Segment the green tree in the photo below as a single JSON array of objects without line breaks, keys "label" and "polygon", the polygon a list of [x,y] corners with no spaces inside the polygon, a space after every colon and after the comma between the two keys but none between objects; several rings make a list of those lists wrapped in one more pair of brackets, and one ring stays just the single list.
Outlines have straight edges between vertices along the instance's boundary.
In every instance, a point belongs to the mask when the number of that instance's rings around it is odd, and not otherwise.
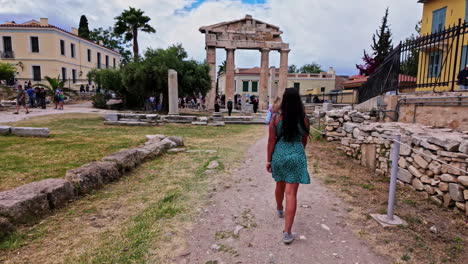
[{"label": "green tree", "polygon": [[98,44],[99,40],[103,41],[103,45],[108,48],[113,49],[118,49],[121,56],[121,63],[124,65],[130,61],[131,57],[131,51],[129,50],[129,46],[121,35],[114,33],[114,29],[110,26],[107,30],[100,27],[91,31],[88,38]]},{"label": "green tree", "polygon": [[224,60],[218,67],[218,71],[217,75],[220,76],[221,74],[226,72],[226,60]]},{"label": "green tree", "polygon": [[[401,73],[404,74],[415,77],[417,76],[419,59],[419,50],[415,48],[411,49],[406,52],[406,57],[402,58],[400,69]],[[416,34],[413,33],[410,37],[407,38],[404,43],[408,43],[406,44],[413,43],[420,35],[421,25],[422,21],[419,21],[415,26],[415,28]]]},{"label": "green tree", "polygon": [[60,80],[59,76],[56,78],[52,78],[48,76],[43,77],[46,79],[48,84],[44,84],[40,83],[34,84],[33,87],[41,87],[45,88],[47,93],[50,95],[54,95],[57,88],[61,88],[64,94],[69,96],[73,94],[76,94],[76,91],[72,89],[64,87],[64,82]]},{"label": "green tree", "polygon": [[138,35],[139,30],[149,33],[154,33],[157,31],[148,24],[150,17],[143,15],[145,13],[140,9],[136,9],[130,6],[129,9],[122,12],[122,14],[114,18],[117,20],[115,24],[114,31],[117,34],[124,34],[124,40],[128,42],[128,41],[133,40],[133,50],[134,60],[137,61],[139,56]]},{"label": "green tree", "polygon": [[4,63],[0,62],[0,80],[9,80],[13,79],[15,75],[16,69],[14,66],[9,63]]},{"label": "green tree", "polygon": [[80,18],[79,26],[78,31],[78,36],[84,38],[89,39],[90,32],[89,29],[88,25],[88,21],[85,15],[82,15]]},{"label": "green tree", "polygon": [[297,73],[298,71],[298,69],[296,65],[292,64],[293,65],[289,65],[288,68],[288,72],[291,73]]},{"label": "green tree", "polygon": [[320,64],[313,62],[315,63],[307,64],[303,65],[299,70],[299,72],[304,73],[319,73],[323,71]]},{"label": "green tree", "polygon": [[392,41],[392,34],[388,24],[388,18],[389,10],[388,7],[385,11],[385,15],[382,19],[382,24],[373,36],[373,43],[371,46],[376,63],[379,64],[383,62],[393,48]]}]

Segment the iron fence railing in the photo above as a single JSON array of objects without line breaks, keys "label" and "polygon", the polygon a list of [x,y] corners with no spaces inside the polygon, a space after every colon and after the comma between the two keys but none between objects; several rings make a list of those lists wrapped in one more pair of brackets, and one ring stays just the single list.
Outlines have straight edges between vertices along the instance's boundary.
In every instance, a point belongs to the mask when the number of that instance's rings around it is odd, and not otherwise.
[{"label": "iron fence railing", "polygon": [[391,92],[398,93],[408,91],[413,91],[417,89],[424,90],[431,90],[435,92],[442,91],[453,91],[459,88],[458,85],[468,85],[468,80],[459,82],[457,77],[459,73],[468,63],[468,23],[463,23],[460,19],[458,24],[433,33],[424,35],[402,42],[396,47],[391,52],[384,61],[360,88],[358,98],[360,103],[369,99],[387,92]]}]

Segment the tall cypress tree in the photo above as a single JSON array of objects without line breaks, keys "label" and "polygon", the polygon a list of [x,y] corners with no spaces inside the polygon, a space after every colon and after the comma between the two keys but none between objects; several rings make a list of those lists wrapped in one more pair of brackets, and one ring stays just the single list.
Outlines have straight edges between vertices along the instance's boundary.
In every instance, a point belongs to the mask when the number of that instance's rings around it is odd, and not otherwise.
[{"label": "tall cypress tree", "polygon": [[82,15],[80,19],[78,31],[78,36],[84,38],[89,39],[89,33],[90,33],[88,25],[88,21],[85,15]]},{"label": "tall cypress tree", "polygon": [[391,36],[392,36],[388,23],[388,19],[389,9],[387,8],[384,16],[382,19],[382,24],[373,36],[373,43],[371,46],[373,52],[370,56],[364,49],[364,56],[363,58],[364,64],[356,65],[359,70],[361,75],[365,75],[368,76],[374,73],[376,69],[385,59],[393,48]]},{"label": "tall cypress tree", "polygon": [[373,44],[371,47],[374,51],[373,55],[375,56],[374,59],[378,65],[383,62],[393,48],[392,41],[392,35],[388,23],[388,19],[389,9],[387,8],[384,16],[382,19],[382,24],[373,36]]}]

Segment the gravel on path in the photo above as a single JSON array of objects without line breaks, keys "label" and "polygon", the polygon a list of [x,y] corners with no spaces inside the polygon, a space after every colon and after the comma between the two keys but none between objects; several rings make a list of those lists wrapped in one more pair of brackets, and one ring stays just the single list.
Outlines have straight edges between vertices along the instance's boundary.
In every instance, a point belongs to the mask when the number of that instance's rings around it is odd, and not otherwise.
[{"label": "gravel on path", "polygon": [[327,263],[376,264],[391,263],[388,259],[373,253],[368,245],[352,233],[346,222],[346,207],[343,201],[336,197],[332,191],[327,189],[311,176],[312,184],[299,186],[297,212],[293,230],[297,237],[293,244],[286,246],[281,242],[284,220],[277,217],[275,208],[274,193],[275,184],[270,174],[266,172],[264,167],[265,163],[267,141],[265,137],[255,143],[249,150],[246,158],[240,167],[231,171],[230,182],[225,182],[211,197],[209,203],[191,230],[186,233],[187,246],[184,253],[175,259],[176,263],[250,263],[273,263],[278,264]]}]

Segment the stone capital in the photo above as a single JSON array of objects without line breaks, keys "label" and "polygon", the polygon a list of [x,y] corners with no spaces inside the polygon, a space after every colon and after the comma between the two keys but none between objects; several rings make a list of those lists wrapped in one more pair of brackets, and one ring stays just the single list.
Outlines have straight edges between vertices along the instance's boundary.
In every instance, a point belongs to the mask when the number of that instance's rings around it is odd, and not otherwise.
[{"label": "stone capital", "polygon": [[278,51],[281,53],[286,53],[286,54],[290,52],[292,50],[290,49],[282,49]]},{"label": "stone capital", "polygon": [[271,50],[268,48],[262,48],[259,50],[263,53],[264,52],[268,52]]},{"label": "stone capital", "polygon": [[234,47],[225,47],[226,52],[227,51],[236,50],[236,48]]}]

